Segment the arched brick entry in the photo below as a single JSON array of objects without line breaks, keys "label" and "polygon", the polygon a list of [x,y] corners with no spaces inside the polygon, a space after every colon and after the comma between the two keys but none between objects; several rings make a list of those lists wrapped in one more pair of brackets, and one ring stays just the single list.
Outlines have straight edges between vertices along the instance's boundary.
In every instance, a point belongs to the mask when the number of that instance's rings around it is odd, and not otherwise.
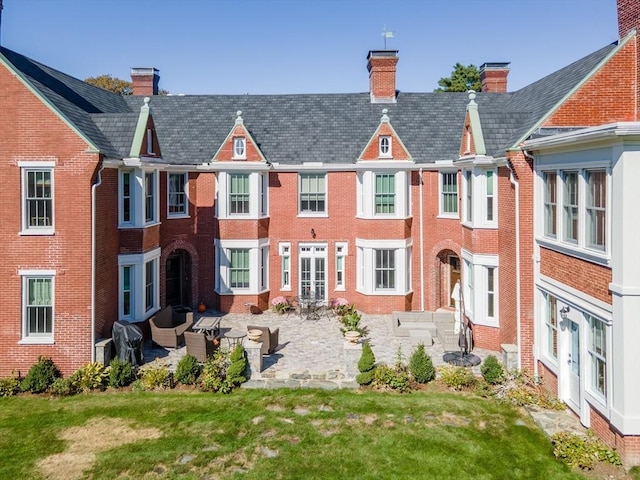
[{"label": "arched brick entry", "polygon": [[167,261],[171,255],[180,250],[186,251],[190,255],[191,269],[190,277],[191,285],[191,290],[190,307],[195,308],[198,302],[199,282],[199,257],[197,251],[193,245],[183,240],[176,240],[163,247],[160,262],[161,266],[160,285],[160,297],[161,305],[166,305],[166,275]]},{"label": "arched brick entry", "polygon": [[461,259],[460,250],[460,246],[449,240],[444,240],[433,247],[430,254],[428,262],[429,282],[431,287],[428,297],[428,310],[434,310],[441,307],[450,306],[450,299],[451,291],[456,279],[460,278]]}]

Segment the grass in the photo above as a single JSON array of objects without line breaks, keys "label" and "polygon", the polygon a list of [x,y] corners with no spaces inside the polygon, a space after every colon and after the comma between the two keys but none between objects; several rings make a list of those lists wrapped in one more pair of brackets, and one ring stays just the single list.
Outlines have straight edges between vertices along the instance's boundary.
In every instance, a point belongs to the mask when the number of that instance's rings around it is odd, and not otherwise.
[{"label": "grass", "polygon": [[[422,392],[404,395],[360,391],[240,390],[227,396],[190,392],[97,393],[66,398],[27,395],[0,399],[0,478],[62,478],[155,478],[330,479],[337,478],[381,479],[428,478],[483,479],[582,479],[553,457],[551,444],[528,417],[509,407],[472,395]],[[113,444],[101,448],[108,438]]]}]

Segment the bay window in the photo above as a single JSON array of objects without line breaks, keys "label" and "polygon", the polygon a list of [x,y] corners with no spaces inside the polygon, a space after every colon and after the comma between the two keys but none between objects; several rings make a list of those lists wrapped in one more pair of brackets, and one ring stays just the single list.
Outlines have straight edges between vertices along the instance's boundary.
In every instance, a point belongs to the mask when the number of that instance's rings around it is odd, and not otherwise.
[{"label": "bay window", "polygon": [[143,321],[157,311],[160,305],[159,290],[159,265],[161,250],[158,248],[142,254],[126,254],[118,256],[119,274],[119,318],[134,322]]},{"label": "bay window", "polygon": [[589,334],[588,353],[590,360],[590,378],[589,385],[594,392],[606,398],[607,392],[607,328],[604,322],[592,316],[586,315],[589,326]]},{"label": "bay window", "polygon": [[269,238],[253,240],[215,240],[216,253],[215,258],[215,291],[222,295],[235,294],[257,294],[269,289],[268,280]]},{"label": "bay window", "polygon": [[357,285],[357,290],[367,295],[404,295],[411,291],[412,287],[411,280],[411,240],[372,240],[356,239]]},{"label": "bay window", "polygon": [[465,313],[476,324],[494,327],[499,327],[499,259],[497,255],[475,254],[463,249],[463,269],[462,276],[463,294]]}]

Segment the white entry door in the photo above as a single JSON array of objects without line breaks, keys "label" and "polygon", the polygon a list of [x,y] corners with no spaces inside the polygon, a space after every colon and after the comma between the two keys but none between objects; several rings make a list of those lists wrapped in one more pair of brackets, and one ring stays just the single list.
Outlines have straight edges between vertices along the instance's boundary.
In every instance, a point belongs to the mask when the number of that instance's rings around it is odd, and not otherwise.
[{"label": "white entry door", "polygon": [[327,248],[326,244],[304,244],[300,245],[299,258],[299,264],[300,268],[299,277],[299,294],[302,296],[312,296],[326,301],[326,280]]},{"label": "white entry door", "polygon": [[570,321],[570,335],[571,335],[568,361],[569,367],[569,404],[576,413],[580,413],[580,331],[579,324],[572,321]]}]

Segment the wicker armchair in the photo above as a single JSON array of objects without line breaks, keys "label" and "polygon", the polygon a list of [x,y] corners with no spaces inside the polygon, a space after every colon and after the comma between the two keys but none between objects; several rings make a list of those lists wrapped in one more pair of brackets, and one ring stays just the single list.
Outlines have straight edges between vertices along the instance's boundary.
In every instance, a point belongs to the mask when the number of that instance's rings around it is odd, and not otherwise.
[{"label": "wicker armchair", "polygon": [[262,342],[261,353],[263,355],[268,355],[273,354],[278,344],[279,336],[279,328],[274,329],[276,330],[271,331],[268,327],[247,325],[247,331],[249,330],[256,329],[262,331],[261,342]]},{"label": "wicker armchair", "polygon": [[184,342],[184,332],[191,329],[193,322],[193,313],[189,312],[181,315],[186,320],[182,323],[177,323],[174,318],[173,310],[171,306],[167,306],[156,313],[149,321],[153,342],[161,346],[171,348],[176,348]]},{"label": "wicker armchair", "polygon": [[207,361],[208,357],[212,356],[215,352],[217,348],[211,340],[202,332],[184,331],[184,337],[186,346],[187,354],[194,356],[198,361],[203,363]]}]

